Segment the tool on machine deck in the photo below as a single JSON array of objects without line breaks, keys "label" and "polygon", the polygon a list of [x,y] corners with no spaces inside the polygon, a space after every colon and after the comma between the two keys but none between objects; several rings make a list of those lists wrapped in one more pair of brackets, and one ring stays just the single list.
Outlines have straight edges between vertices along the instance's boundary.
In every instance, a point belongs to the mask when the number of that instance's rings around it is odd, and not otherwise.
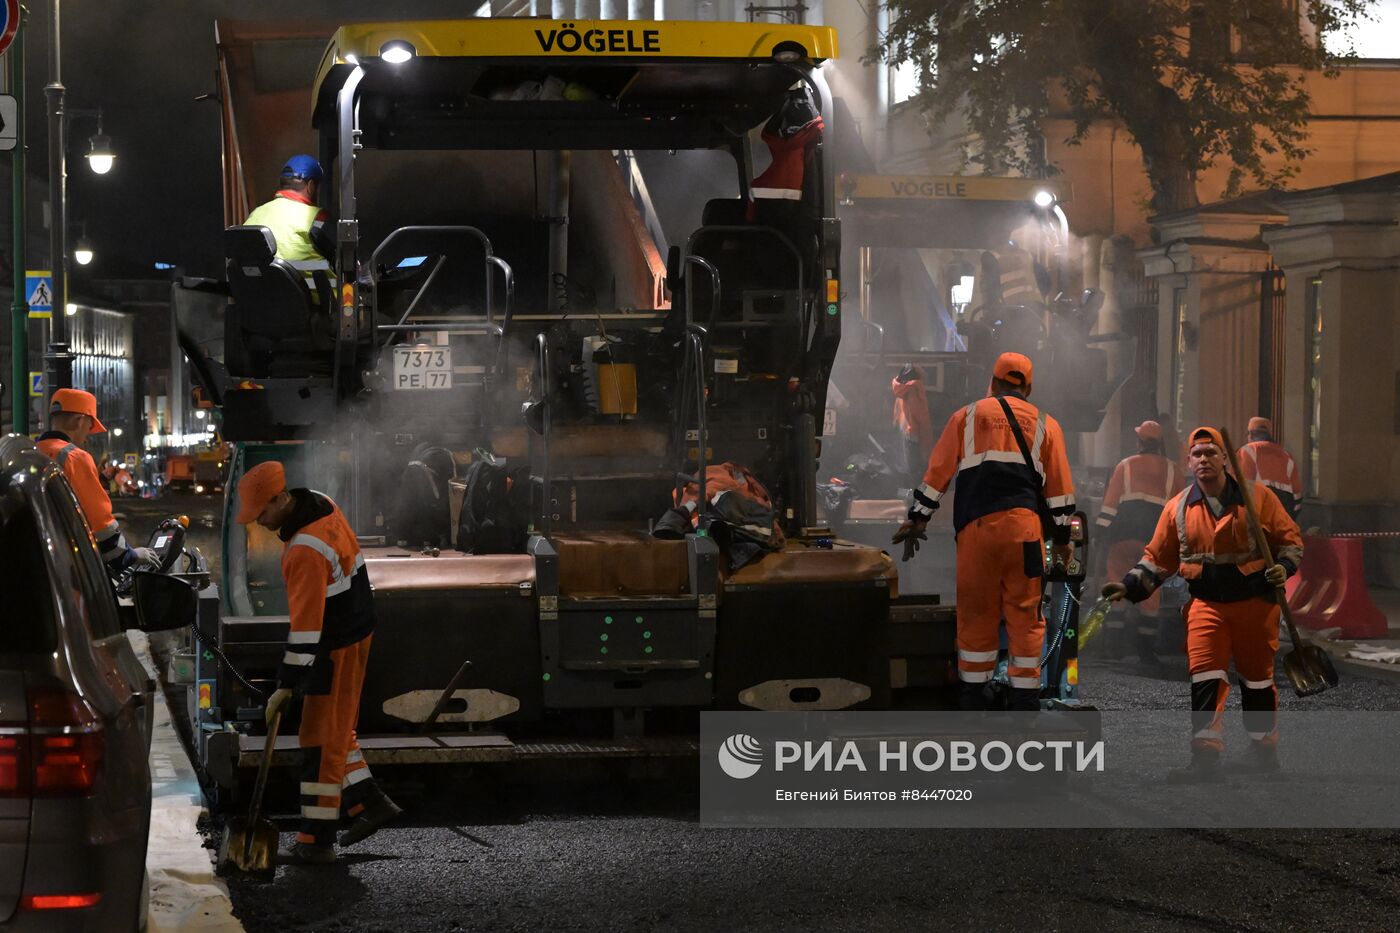
[{"label": "tool on machine deck", "polygon": [[[1274,597],[1281,610],[1293,647],[1284,658],[1285,673],[1298,696],[1303,697],[1317,694],[1337,685],[1339,678],[1331,658],[1321,647],[1309,644],[1302,639],[1293,619],[1283,586],[1274,587]],[[1253,483],[1245,479],[1240,470],[1236,450],[1228,434],[1222,430],[1221,434],[1230,468],[1241,487],[1250,532],[1267,565],[1274,564],[1273,555],[1259,521],[1252,490]]]},{"label": "tool on machine deck", "polygon": [[279,836],[277,828],[270,820],[262,817],[262,803],[282,715],[280,708],[275,714],[269,726],[261,761],[246,819],[232,818],[225,824],[218,857],[217,869],[221,874],[232,868],[250,875],[271,879],[275,873],[275,858],[278,848]]},{"label": "tool on machine deck", "polygon": [[433,726],[444,711],[467,674],[474,665],[470,660],[465,660],[453,676],[433,707],[429,714],[420,727],[419,732],[425,734],[430,731]]}]

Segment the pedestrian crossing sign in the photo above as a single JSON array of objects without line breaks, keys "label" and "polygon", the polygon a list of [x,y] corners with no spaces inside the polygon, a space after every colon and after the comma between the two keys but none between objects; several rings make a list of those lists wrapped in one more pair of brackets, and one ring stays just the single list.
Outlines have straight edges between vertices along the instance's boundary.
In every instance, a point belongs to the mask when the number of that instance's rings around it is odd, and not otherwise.
[{"label": "pedestrian crossing sign", "polygon": [[26,293],[29,310],[29,318],[51,318],[53,303],[53,283],[51,271],[46,270],[26,270]]},{"label": "pedestrian crossing sign", "polygon": [[29,396],[35,398],[44,398],[43,377],[43,372],[29,371]]}]

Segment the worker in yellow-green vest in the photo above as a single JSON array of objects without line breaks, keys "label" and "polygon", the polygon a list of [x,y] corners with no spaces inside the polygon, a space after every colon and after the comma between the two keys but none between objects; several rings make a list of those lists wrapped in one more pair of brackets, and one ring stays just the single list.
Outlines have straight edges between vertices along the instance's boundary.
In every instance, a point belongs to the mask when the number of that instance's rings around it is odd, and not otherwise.
[{"label": "worker in yellow-green vest", "polygon": [[245,225],[266,227],[272,231],[277,246],[276,257],[289,262],[301,262],[320,259],[330,260],[333,249],[330,243],[329,214],[317,205],[317,193],[324,176],[320,163],[310,155],[301,154],[291,157],[282,169],[278,189],[273,199],[254,209],[245,221]]}]

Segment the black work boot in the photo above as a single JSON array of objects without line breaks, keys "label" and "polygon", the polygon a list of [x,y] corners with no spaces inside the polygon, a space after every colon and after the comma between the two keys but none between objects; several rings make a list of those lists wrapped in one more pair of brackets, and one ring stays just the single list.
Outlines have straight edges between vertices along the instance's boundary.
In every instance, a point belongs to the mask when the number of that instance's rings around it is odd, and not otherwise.
[{"label": "black work boot", "polygon": [[988,709],[987,697],[984,683],[977,683],[961,682],[958,697],[958,708],[962,711],[984,711]]},{"label": "black work boot", "polygon": [[336,851],[333,845],[322,845],[297,841],[279,850],[276,855],[276,863],[282,865],[318,865],[333,864],[336,860]]},{"label": "black work boot", "polygon": [[1040,692],[1038,688],[1010,688],[1007,709],[1011,711],[1030,712],[1036,712],[1040,710]]},{"label": "black work boot", "polygon": [[1224,764],[1224,771],[1237,774],[1263,774],[1278,773],[1280,766],[1276,746],[1259,741],[1252,741],[1249,750],[1239,759]]},{"label": "black work boot", "polygon": [[350,827],[341,834],[338,841],[342,847],[347,847],[362,841],[399,816],[403,811],[386,795],[382,793],[354,817]]},{"label": "black work boot", "polygon": [[1184,767],[1171,769],[1167,774],[1166,779],[1168,784],[1218,783],[1224,780],[1221,768],[1221,753],[1210,749],[1193,748],[1191,762]]}]

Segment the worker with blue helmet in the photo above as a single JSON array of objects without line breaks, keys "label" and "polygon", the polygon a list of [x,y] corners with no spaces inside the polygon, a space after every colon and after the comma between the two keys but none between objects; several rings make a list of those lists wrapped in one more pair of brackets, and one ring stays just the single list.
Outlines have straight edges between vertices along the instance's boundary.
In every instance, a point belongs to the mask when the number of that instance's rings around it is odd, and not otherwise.
[{"label": "worker with blue helmet", "polygon": [[249,226],[262,226],[271,230],[275,239],[277,258],[294,262],[331,258],[329,214],[317,205],[317,195],[325,174],[319,161],[311,155],[299,154],[288,159],[281,172],[278,187],[274,197],[251,212],[244,223]]}]

